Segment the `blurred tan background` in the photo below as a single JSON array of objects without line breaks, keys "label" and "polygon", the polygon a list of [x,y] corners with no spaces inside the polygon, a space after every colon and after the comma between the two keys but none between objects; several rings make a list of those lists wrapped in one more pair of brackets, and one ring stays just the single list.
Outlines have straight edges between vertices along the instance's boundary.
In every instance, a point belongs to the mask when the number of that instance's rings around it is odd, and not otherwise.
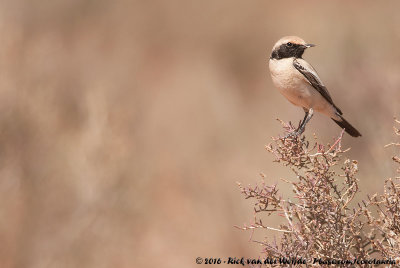
[{"label": "blurred tan background", "polygon": [[[261,248],[248,242],[250,234],[233,228],[252,220],[252,204],[242,198],[235,182],[254,183],[259,181],[259,173],[264,172],[272,184],[291,173],[273,162],[263,146],[282,131],[276,117],[296,123],[303,118],[303,112],[286,101],[271,84],[267,63],[272,45],[283,35],[297,35],[318,46],[307,51],[304,57],[314,65],[347,119],[363,133],[358,140],[345,135],[344,145],[353,148],[347,156],[359,160],[362,193],[382,191],[384,179],[393,175],[392,151],[382,147],[392,140],[393,116],[399,115],[400,18],[398,1],[323,1],[242,1],[232,0],[210,1],[89,1],[67,0],[45,1],[19,1],[3,0],[0,6],[0,267],[201,267],[195,264],[195,257],[259,257]],[[305,135],[317,134],[323,142],[331,142],[341,131],[331,120],[317,114],[308,126]]]}]

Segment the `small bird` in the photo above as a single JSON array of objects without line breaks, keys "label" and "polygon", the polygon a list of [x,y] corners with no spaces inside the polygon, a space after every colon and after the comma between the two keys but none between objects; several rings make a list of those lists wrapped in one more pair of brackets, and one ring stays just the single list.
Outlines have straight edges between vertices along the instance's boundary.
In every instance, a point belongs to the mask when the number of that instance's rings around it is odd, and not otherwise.
[{"label": "small bird", "polygon": [[351,124],[344,119],[342,115],[342,111],[335,105],[327,89],[322,82],[314,68],[306,61],[302,57],[305,50],[310,47],[314,47],[315,45],[306,43],[303,39],[295,36],[288,36],[280,39],[273,47],[269,62],[269,68],[273,82],[280,92],[283,95],[294,105],[302,107],[305,112],[305,117],[295,132],[291,134],[297,136],[303,133],[306,125],[312,117],[314,110],[328,116],[349,134],[354,137],[361,136],[360,132],[354,128]]}]

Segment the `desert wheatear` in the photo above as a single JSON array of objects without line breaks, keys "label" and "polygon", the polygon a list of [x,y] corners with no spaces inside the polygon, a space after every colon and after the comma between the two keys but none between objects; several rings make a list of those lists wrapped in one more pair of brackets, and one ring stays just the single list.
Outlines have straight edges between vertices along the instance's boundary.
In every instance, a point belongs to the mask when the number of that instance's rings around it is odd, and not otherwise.
[{"label": "desert wheatear", "polygon": [[314,111],[327,115],[349,134],[354,137],[361,136],[360,132],[354,128],[351,124],[344,119],[342,115],[342,111],[335,105],[327,89],[322,82],[314,68],[306,61],[301,57],[306,49],[315,45],[307,43],[299,37],[293,36],[288,36],[280,39],[273,47],[269,62],[269,67],[273,82],[282,94],[294,105],[302,107],[305,112],[305,116],[299,127],[294,134],[298,135],[302,133],[306,125],[313,115]]}]

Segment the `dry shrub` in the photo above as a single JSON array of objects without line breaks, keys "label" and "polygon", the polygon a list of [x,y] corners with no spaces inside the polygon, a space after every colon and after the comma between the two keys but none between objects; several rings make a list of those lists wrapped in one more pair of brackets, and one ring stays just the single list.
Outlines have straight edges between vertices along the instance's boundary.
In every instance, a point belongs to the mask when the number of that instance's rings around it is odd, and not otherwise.
[{"label": "dry shrub", "polygon": [[[372,199],[371,203],[377,210],[379,216],[377,218],[374,222],[374,226],[380,236],[380,240],[372,241],[375,247],[384,257],[399,260],[400,256],[400,185],[398,182],[400,176],[398,176],[393,179],[392,178],[385,180],[384,194],[381,195]],[[400,174],[400,156],[393,156],[392,159],[398,166],[397,173]],[[396,136],[400,137],[400,129],[395,126],[394,131]],[[400,143],[397,142],[386,145],[386,147],[391,146],[400,147]],[[400,121],[395,120],[396,124],[400,124]]]},{"label": "dry shrub", "polygon": [[[294,181],[283,179],[292,189],[294,194],[293,198],[280,196],[277,185],[267,185],[264,180],[260,185],[245,187],[239,184],[241,190],[246,199],[253,199],[255,203],[254,208],[255,218],[253,223],[239,228],[244,230],[267,229],[278,232],[278,238],[270,239],[266,238],[262,241],[251,240],[262,245],[265,259],[269,258],[274,259],[284,258],[292,260],[306,260],[308,265],[325,266],[332,264],[339,264],[343,266],[369,266],[360,260],[389,260],[393,262],[400,254],[400,185],[392,179],[386,180],[384,194],[380,195],[376,194],[359,203],[351,202],[359,192],[358,181],[356,174],[358,170],[358,163],[354,160],[345,159],[346,150],[341,149],[343,130],[337,140],[331,145],[324,146],[318,143],[316,137],[314,142],[309,142],[304,137],[283,137],[273,138],[273,142],[266,146],[267,151],[275,155],[275,161],[291,169],[295,175]],[[285,218],[278,228],[266,225],[262,220],[265,215],[277,214]],[[294,131],[294,126],[282,122],[286,134]],[[400,165],[400,158],[395,156],[393,160]],[[395,127],[395,133],[400,136],[400,130]],[[291,263],[286,266],[295,266],[300,264]],[[393,146],[400,146],[400,143],[392,143]],[[278,262],[276,266],[284,266]]]}]

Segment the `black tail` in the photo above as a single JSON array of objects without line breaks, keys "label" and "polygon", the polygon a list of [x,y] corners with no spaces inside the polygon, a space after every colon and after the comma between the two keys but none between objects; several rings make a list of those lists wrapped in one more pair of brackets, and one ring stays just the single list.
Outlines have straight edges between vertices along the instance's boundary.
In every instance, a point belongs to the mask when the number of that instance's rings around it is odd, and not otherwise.
[{"label": "black tail", "polygon": [[338,121],[334,119],[331,120],[335,121],[341,128],[344,128],[347,133],[353,137],[357,137],[361,136],[360,132],[356,129],[348,122],[341,116],[340,115],[341,121]]}]

